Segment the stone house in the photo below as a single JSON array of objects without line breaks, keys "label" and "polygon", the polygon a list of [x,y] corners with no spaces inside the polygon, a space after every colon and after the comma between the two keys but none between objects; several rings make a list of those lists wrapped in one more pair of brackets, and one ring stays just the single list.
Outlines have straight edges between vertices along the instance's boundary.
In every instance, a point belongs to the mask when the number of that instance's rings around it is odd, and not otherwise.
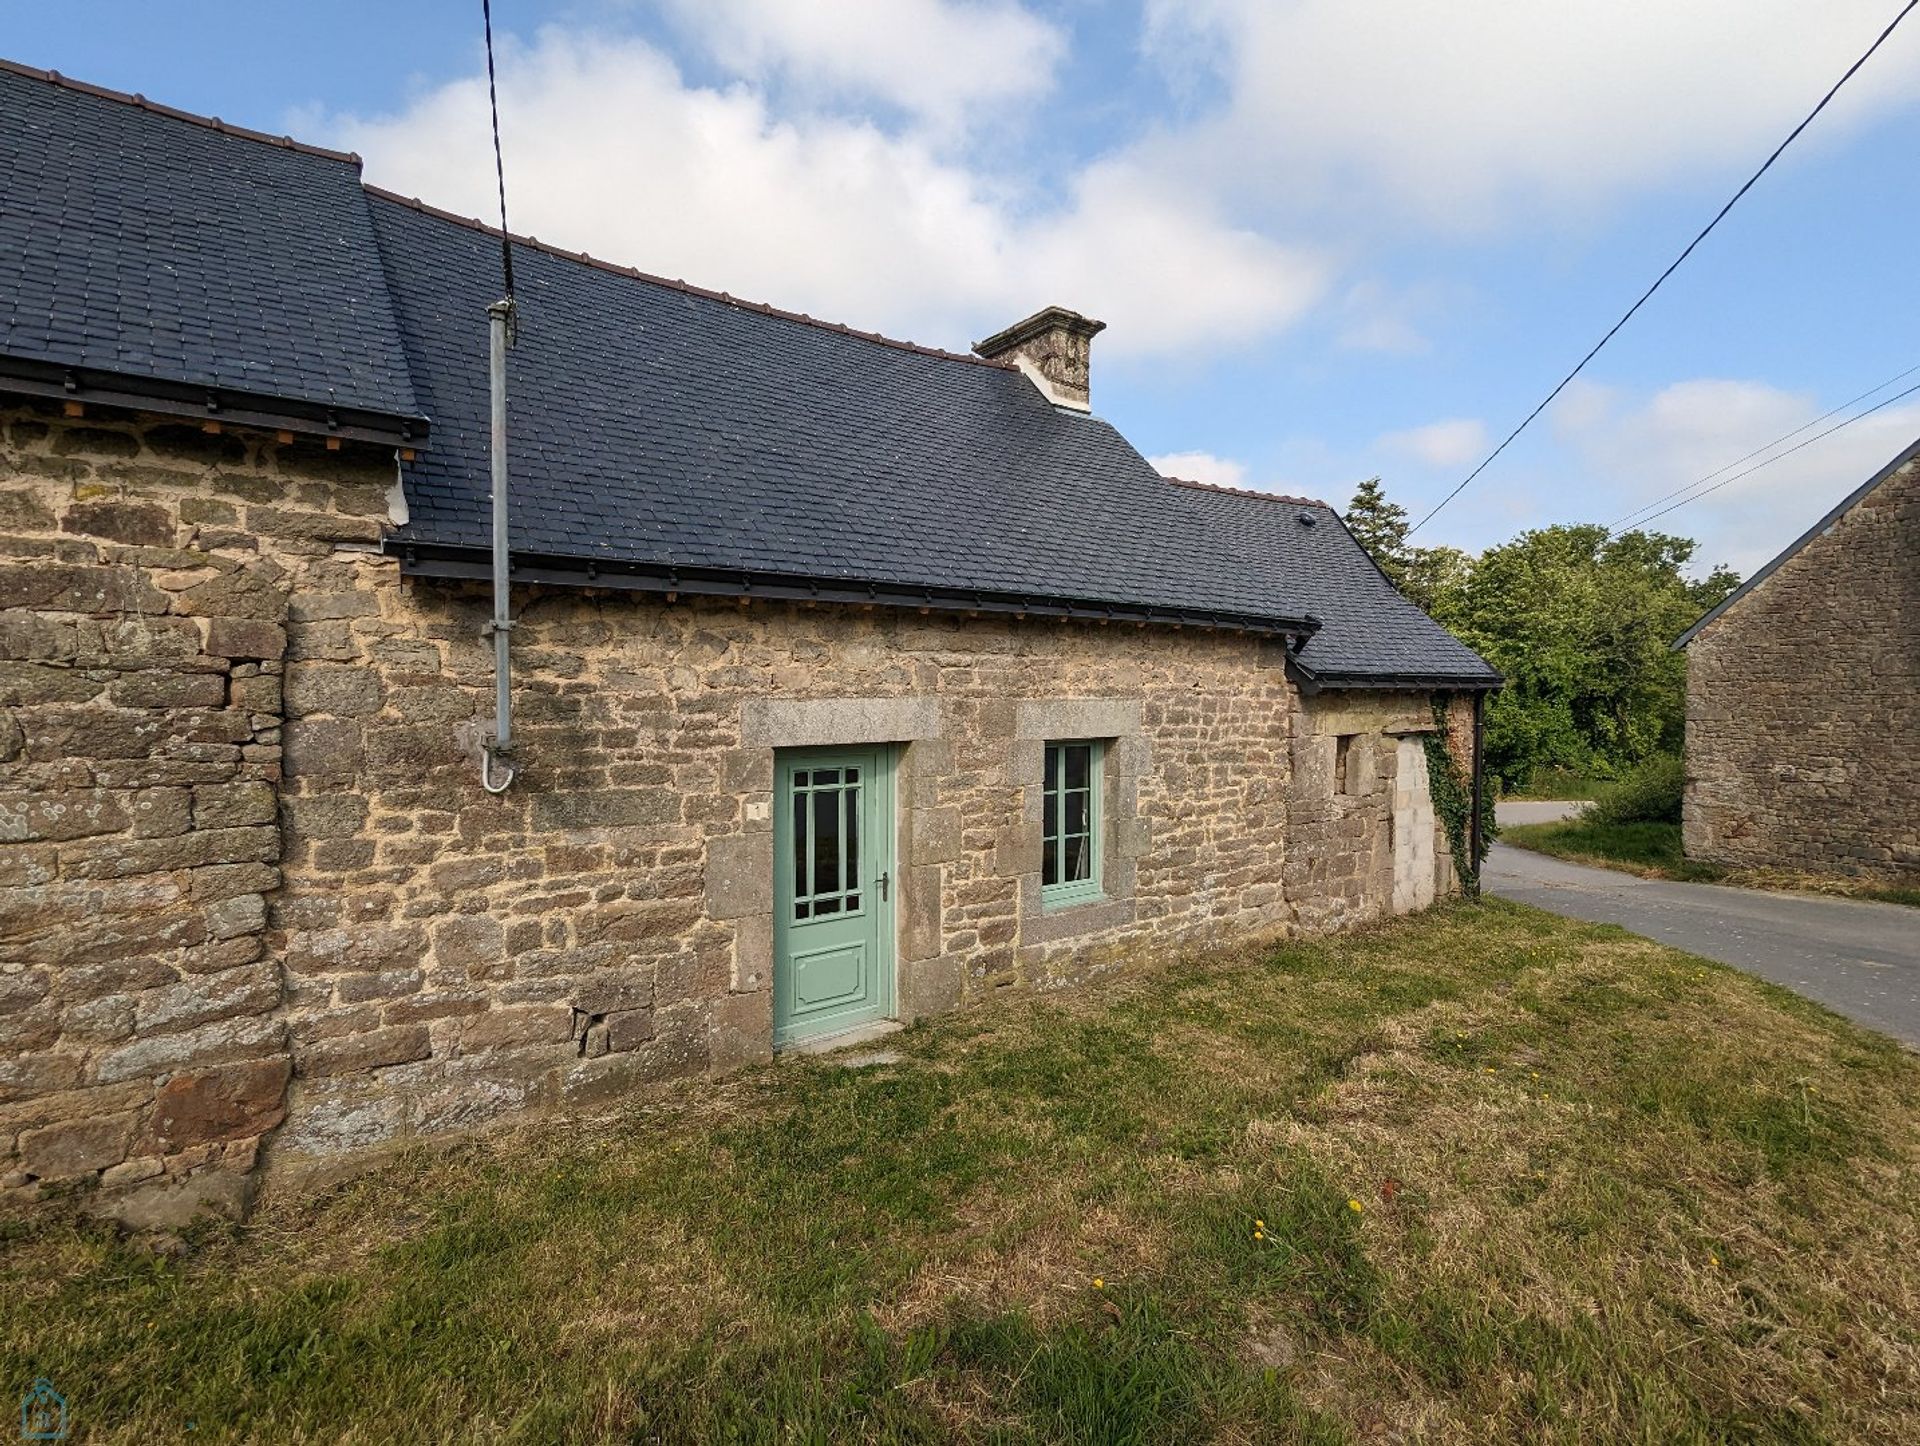
[{"label": "stone house", "polygon": [[1920,879],[1920,442],[1915,442],[1676,640],[1688,653],[1683,847],[1689,857],[1723,864]]},{"label": "stone house", "polygon": [[1443,722],[1463,761],[1489,667],[1393,590],[1325,504],[1164,480],[1091,407],[1089,346],[1099,324],[1053,308],[962,355],[891,341],[516,239],[517,337],[510,357],[512,784],[482,786],[496,682],[490,616],[488,315],[501,275],[500,234],[363,185],[356,158],[253,133],[12,65],[0,74],[0,545],[0,1183],[92,1182],[102,1206],[151,1223],[244,1205],[258,1159],[296,1179],[381,1146],[767,1060],[778,1049],[1017,991],[1072,986],[1151,950],[1230,936],[1328,930],[1425,905],[1453,883],[1421,741]]}]

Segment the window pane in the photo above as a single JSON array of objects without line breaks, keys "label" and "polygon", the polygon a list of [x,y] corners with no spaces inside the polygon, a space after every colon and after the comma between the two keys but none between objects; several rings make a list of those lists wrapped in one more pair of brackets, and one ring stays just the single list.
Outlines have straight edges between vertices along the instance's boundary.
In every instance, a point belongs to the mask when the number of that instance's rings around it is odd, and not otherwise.
[{"label": "window pane", "polygon": [[1065,776],[1065,787],[1069,789],[1086,789],[1089,783],[1091,749],[1090,745],[1074,745],[1064,749]]},{"label": "window pane", "polygon": [[1058,745],[1048,744],[1045,749],[1044,779],[1047,790],[1056,790],[1059,786],[1059,756],[1061,751]]},{"label": "window pane", "polygon": [[797,921],[805,921],[811,916],[811,906],[808,902],[802,901],[795,904],[795,916]]},{"label": "window pane", "polygon": [[1045,838],[1043,845],[1043,868],[1042,872],[1043,884],[1049,885],[1059,883],[1057,846],[1055,838],[1050,835]]},{"label": "window pane", "polygon": [[1050,787],[1045,791],[1043,799],[1043,836],[1050,838],[1057,836],[1059,832],[1059,794]]},{"label": "window pane", "polygon": [[813,893],[817,895],[838,893],[840,889],[840,827],[839,818],[840,798],[836,790],[813,793],[813,848],[814,854]]},{"label": "window pane", "polygon": [[[859,866],[859,847],[860,817],[859,806],[860,790],[856,787],[849,787],[844,791],[845,805],[846,872],[843,887],[850,888],[857,887],[860,879]],[[848,770],[849,780],[855,776],[855,770]]]},{"label": "window pane", "polygon": [[850,785],[857,783],[859,780],[859,769],[851,767],[845,770],[845,781]]},{"label": "window pane", "polygon": [[842,900],[839,896],[817,900],[815,906],[816,915],[821,916],[836,914],[840,912]]},{"label": "window pane", "polygon": [[1090,793],[1086,791],[1072,791],[1065,794],[1065,821],[1063,831],[1068,834],[1085,834],[1089,832],[1089,811]]},{"label": "window pane", "polygon": [[1065,845],[1066,856],[1065,881],[1069,882],[1087,880],[1090,876],[1090,856],[1089,839],[1085,836],[1068,838]]},{"label": "window pane", "polygon": [[847,912],[857,912],[861,906],[861,895],[856,892],[847,895],[845,900]]}]

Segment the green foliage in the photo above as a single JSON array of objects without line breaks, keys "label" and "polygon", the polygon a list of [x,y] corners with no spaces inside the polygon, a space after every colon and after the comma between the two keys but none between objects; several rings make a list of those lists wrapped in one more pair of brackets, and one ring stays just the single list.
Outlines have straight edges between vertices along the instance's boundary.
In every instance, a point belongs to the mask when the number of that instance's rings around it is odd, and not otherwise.
[{"label": "green foliage", "polygon": [[1599,525],[1564,525],[1530,531],[1472,558],[1454,549],[1409,547],[1406,511],[1387,499],[1377,478],[1358,488],[1347,516],[1349,527],[1396,585],[1500,669],[1508,685],[1488,702],[1486,754],[1488,770],[1507,791],[1524,790],[1535,768],[1551,766],[1594,778],[1618,778],[1650,756],[1680,751],[1684,721],[1684,655],[1671,650],[1673,639],[1738,586],[1739,577],[1722,567],[1696,582],[1683,573],[1697,547],[1691,539],[1639,530],[1613,537]]},{"label": "green foliage", "polygon": [[1601,824],[1656,823],[1678,824],[1681,820],[1685,773],[1683,761],[1677,755],[1661,754],[1637,764],[1621,781],[1601,789],[1597,800],[1587,812],[1589,819]]},{"label": "green foliage", "polygon": [[1428,764],[1430,798],[1448,836],[1450,851],[1465,896],[1478,899],[1480,891],[1480,868],[1498,831],[1492,788],[1483,788],[1480,804],[1479,850],[1473,856],[1470,823],[1473,810],[1470,775],[1458,765],[1446,743],[1448,721],[1445,701],[1435,700],[1433,711],[1437,732],[1421,735]]}]

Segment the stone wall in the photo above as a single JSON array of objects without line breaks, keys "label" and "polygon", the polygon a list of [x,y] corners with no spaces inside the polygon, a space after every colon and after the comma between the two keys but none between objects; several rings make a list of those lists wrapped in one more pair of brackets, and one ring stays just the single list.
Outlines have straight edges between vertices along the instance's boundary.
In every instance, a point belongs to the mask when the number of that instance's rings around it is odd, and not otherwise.
[{"label": "stone wall", "polygon": [[[1393,909],[1396,737],[1433,726],[1424,695],[1297,696],[1276,643],[1215,632],[555,590],[516,593],[515,695],[523,774],[502,798],[480,789],[476,749],[493,701],[483,588],[407,580],[372,547],[389,521],[392,458],[167,425],[69,421],[37,411],[4,417],[8,692],[0,762],[0,1030],[0,1168],[14,1187],[93,1179],[146,1219],[174,1218],[203,1199],[232,1209],[264,1135],[272,1176],[305,1177],[394,1141],[440,1136],[517,1110],[565,1106],[768,1058],[771,1035],[773,774],[777,748],[878,742],[898,748],[898,1004],[907,1019],[1010,989],[1064,987],[1158,945],[1236,934],[1337,928]],[[1043,743],[1062,736],[1106,741],[1104,900],[1054,913],[1040,907],[1039,820]]]},{"label": "stone wall", "polygon": [[1683,840],[1689,857],[1725,864],[1906,877],[1920,876],[1920,459],[1884,482],[1694,638],[1688,647],[1687,786]]},{"label": "stone wall", "polygon": [[237,1211],[261,1136],[281,1121],[291,1062],[268,901],[281,883],[278,808],[282,731],[282,674],[291,596],[299,570],[341,538],[377,539],[385,521],[393,461],[167,424],[133,426],[25,409],[0,415],[0,1025],[0,1180],[10,1187],[97,1178],[136,1219],[182,1220],[203,1202]]}]

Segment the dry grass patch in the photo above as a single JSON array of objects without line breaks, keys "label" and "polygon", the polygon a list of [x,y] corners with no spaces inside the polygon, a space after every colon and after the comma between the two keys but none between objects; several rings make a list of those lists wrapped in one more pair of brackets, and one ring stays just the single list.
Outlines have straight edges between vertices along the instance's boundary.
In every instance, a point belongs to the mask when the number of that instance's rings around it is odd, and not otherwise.
[{"label": "dry grass patch", "polygon": [[1076,994],[1014,1001],[907,1031],[899,1064],[855,1071],[807,1060],[589,1121],[506,1130],[437,1154],[413,1153],[315,1199],[274,1198],[252,1226],[201,1233],[184,1259],[159,1258],[72,1219],[15,1221],[0,1272],[0,1355],[10,1379],[48,1374],[68,1392],[88,1439],[515,1441],[1888,1442],[1909,1441],[1920,1400],[1920,1062],[1773,987],[1625,935],[1491,902],[1323,942],[1198,953]]}]

